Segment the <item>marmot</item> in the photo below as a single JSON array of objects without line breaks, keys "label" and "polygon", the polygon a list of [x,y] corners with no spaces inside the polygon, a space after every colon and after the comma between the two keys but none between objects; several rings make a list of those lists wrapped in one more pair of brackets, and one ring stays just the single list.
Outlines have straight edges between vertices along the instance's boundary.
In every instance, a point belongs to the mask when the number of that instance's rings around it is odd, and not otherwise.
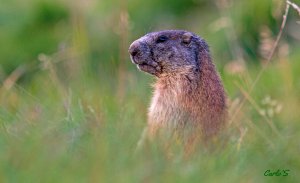
[{"label": "marmot", "polygon": [[227,114],[226,103],[226,95],[219,75],[212,61],[207,43],[202,38],[191,32],[180,30],[166,30],[164,31],[154,32],[147,34],[134,42],[130,45],[129,50],[132,62],[141,70],[157,77],[157,79],[154,85],[154,93],[148,115],[148,134],[154,137],[158,129],[164,129],[166,128],[173,129],[182,134],[192,137],[201,136],[202,139],[209,139],[217,133],[225,123]]}]

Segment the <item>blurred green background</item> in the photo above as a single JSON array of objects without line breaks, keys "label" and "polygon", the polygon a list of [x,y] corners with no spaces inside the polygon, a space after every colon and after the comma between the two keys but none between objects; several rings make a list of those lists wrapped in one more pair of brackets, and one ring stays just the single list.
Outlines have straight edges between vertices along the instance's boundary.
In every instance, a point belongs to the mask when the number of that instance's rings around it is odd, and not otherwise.
[{"label": "blurred green background", "polygon": [[[300,112],[300,46],[300,17],[294,9],[290,8],[283,34],[270,64],[266,66],[267,58],[279,32],[286,4],[280,0],[164,0],[141,1],[137,0],[113,0],[109,1],[83,0],[1,0],[0,7],[0,104],[0,182],[160,182],[300,182]],[[210,46],[212,56],[224,82],[229,99],[229,111],[232,117],[228,126],[229,143],[220,151],[212,153],[200,148],[194,157],[184,160],[182,149],[175,147],[171,155],[162,148],[154,144],[134,155],[135,147],[146,124],[147,112],[152,90],[153,77],[137,70],[130,60],[127,50],[131,42],[149,32],[165,29],[183,29],[191,31],[203,37]],[[289,170],[289,176],[263,176],[268,169],[272,172]],[[255,86],[251,89],[256,77],[263,67],[267,67]],[[295,0],[295,4],[300,4],[300,0]]]}]

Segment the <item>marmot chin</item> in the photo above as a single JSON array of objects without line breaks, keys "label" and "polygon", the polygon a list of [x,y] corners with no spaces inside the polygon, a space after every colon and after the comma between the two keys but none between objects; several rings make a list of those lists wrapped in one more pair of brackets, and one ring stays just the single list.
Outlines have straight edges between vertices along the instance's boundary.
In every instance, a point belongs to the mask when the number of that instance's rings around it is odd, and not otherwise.
[{"label": "marmot chin", "polygon": [[199,137],[202,139],[209,139],[216,135],[224,125],[227,117],[226,100],[226,95],[220,78],[212,61],[207,43],[202,38],[191,32],[180,30],[167,30],[163,31],[149,33],[135,41],[130,46],[129,51],[132,62],[141,70],[157,77],[156,81],[154,85],[154,92],[148,115],[148,125],[147,134],[151,137],[156,136],[158,129],[171,129],[180,133],[189,136],[188,139]]}]

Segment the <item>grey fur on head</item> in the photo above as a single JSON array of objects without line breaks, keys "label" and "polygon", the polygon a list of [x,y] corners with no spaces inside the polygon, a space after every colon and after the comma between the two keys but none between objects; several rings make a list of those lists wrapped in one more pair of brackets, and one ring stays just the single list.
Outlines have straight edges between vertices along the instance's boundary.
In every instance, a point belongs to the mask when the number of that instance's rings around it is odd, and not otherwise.
[{"label": "grey fur on head", "polygon": [[161,75],[175,73],[180,72],[187,69],[193,68],[197,72],[200,68],[199,69],[200,64],[198,58],[200,53],[209,56],[209,50],[208,46],[204,40],[200,37],[193,33],[187,31],[181,30],[166,30],[162,31],[149,33],[133,42],[130,46],[129,51],[131,58],[132,62],[137,65],[138,68],[143,71],[149,73],[158,77]]}]

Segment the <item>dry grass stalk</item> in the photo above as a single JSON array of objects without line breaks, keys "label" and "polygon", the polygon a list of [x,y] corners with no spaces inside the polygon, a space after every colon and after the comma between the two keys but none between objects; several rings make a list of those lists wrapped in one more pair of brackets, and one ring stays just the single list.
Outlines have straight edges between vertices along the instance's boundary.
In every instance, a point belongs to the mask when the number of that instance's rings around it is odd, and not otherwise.
[{"label": "dry grass stalk", "polygon": [[245,89],[239,85],[240,84],[235,83],[242,93],[245,99],[249,100],[248,101],[254,108],[264,119],[275,133],[280,137],[281,137],[281,134],[280,134],[278,129],[277,128],[274,124],[272,120],[270,120],[267,116],[263,115],[262,116],[260,112],[258,111],[260,111],[260,107],[258,105],[255,101]]},{"label": "dry grass stalk", "polygon": [[119,20],[119,34],[120,38],[119,49],[119,59],[118,78],[118,90],[117,94],[119,101],[122,101],[124,97],[126,82],[126,71],[125,64],[127,59],[128,41],[129,21],[128,13],[127,8],[127,3],[126,1],[122,3]]},{"label": "dry grass stalk", "polygon": [[25,73],[27,69],[25,65],[21,65],[19,66],[5,79],[3,83],[2,88],[6,89],[7,91],[11,89],[15,84],[20,77]]},{"label": "dry grass stalk", "polygon": [[287,0],[287,2],[286,0],[287,4],[291,5],[298,13],[300,17],[300,7],[296,4]]},{"label": "dry grass stalk", "polygon": [[[281,25],[280,30],[278,34],[275,42],[269,55],[267,59],[266,64],[259,72],[251,86],[248,93],[250,95],[254,88],[257,83],[266,69],[274,55],[275,51],[278,46],[278,44],[283,32],[283,30],[286,24],[288,12],[289,12],[290,5],[287,0],[284,16],[283,14],[283,19]],[[246,102],[247,98],[246,100],[245,96],[237,109],[234,113],[232,117],[231,116],[231,121],[230,123],[234,121],[238,113],[239,113]]]}]

